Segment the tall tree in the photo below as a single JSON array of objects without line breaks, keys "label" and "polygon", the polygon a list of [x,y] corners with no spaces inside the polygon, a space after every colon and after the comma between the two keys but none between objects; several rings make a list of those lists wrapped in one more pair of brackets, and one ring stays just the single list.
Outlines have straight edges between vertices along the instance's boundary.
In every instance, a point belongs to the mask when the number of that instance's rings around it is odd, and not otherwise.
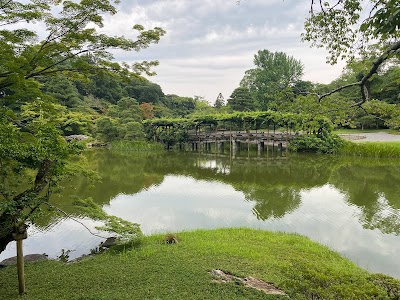
[{"label": "tall tree", "polygon": [[218,109],[224,106],[225,105],[225,101],[223,96],[222,93],[219,93],[219,94],[216,100],[215,99],[214,107]]},{"label": "tall tree", "polygon": [[259,104],[260,108],[264,110],[268,108],[268,104],[274,101],[282,91],[295,85],[301,78],[304,68],[302,63],[298,60],[281,52],[271,52],[268,50],[260,50],[254,57],[254,63],[256,68],[248,70],[242,80],[240,85],[247,88],[254,96]]},{"label": "tall tree", "polygon": [[[27,221],[33,222],[35,213],[48,200],[51,192],[63,176],[72,172],[68,164],[68,158],[79,152],[79,147],[64,140],[59,129],[59,109],[49,98],[42,94],[37,78],[47,77],[61,73],[68,77],[81,72],[84,76],[99,70],[109,70],[129,77],[131,72],[141,71],[150,72],[148,68],[158,62],[149,62],[137,63],[131,66],[112,62],[112,49],[133,50],[138,51],[159,40],[165,32],[160,27],[145,31],[139,24],[132,27],[140,32],[135,40],[98,33],[96,28],[103,27],[103,16],[117,13],[115,5],[118,1],[98,0],[65,1],[61,0],[29,0],[24,1],[0,0],[0,150],[0,252],[4,250],[8,243],[13,240],[12,234],[16,226]],[[33,22],[41,22],[46,30],[46,37],[40,42],[38,34],[25,26]]]}]

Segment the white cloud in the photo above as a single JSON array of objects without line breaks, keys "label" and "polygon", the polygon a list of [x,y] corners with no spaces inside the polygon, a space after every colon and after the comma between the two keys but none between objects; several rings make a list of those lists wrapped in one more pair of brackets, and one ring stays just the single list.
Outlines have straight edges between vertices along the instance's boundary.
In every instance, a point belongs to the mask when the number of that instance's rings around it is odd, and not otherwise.
[{"label": "white cloud", "polygon": [[301,43],[300,36],[309,7],[307,3],[291,0],[275,0],[271,1],[259,0],[242,0],[240,5],[236,5],[236,0],[154,0],[143,1],[123,1],[117,15],[106,19],[104,31],[114,35],[135,36],[131,28],[135,24],[141,24],[148,28],[158,26],[164,28],[167,32],[158,45],[153,45],[139,53],[117,51],[114,56],[117,60],[129,62],[145,60],[159,60],[160,66],[154,69],[159,75],[150,79],[159,84],[166,93],[174,93],[184,96],[202,95],[213,102],[220,91],[227,98],[238,85],[246,70],[252,67],[253,56],[259,50],[282,51],[299,59],[305,64],[305,74],[304,79],[326,83],[334,79],[339,75],[343,65],[333,67],[325,64],[326,51],[319,49],[310,49],[308,44]]}]

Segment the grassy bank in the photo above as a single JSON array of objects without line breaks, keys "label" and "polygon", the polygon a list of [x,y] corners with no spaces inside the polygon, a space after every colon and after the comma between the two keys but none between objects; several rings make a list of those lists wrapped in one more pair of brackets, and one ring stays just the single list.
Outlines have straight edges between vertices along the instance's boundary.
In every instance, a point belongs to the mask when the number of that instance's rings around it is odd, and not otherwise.
[{"label": "grassy bank", "polygon": [[383,132],[391,134],[399,134],[399,131],[394,129],[346,129],[340,128],[342,129],[337,129],[333,131],[336,134],[355,134],[370,133],[374,133]]},{"label": "grassy bank", "polygon": [[[207,272],[213,269],[220,269],[241,277],[251,276],[273,283],[289,295],[291,299],[398,299],[388,298],[386,289],[377,284],[377,278],[369,274],[338,254],[301,236],[290,234],[273,233],[249,229],[221,229],[209,231],[201,230],[178,234],[179,244],[166,245],[161,235],[145,237],[141,246],[131,249],[125,248],[116,250],[77,262],[66,264],[55,261],[40,262],[26,266],[27,295],[23,299],[74,299],[78,300],[141,299],[288,299],[282,296],[267,295],[260,291],[235,283],[212,283],[213,276]],[[0,270],[0,299],[18,299],[16,271],[15,266]],[[392,286],[400,287],[400,282],[392,280]]]},{"label": "grassy bank", "polygon": [[351,142],[347,142],[338,150],[338,154],[345,155],[353,156],[376,157],[400,157],[400,142],[365,142],[357,143]]},{"label": "grassy bank", "polygon": [[160,151],[164,150],[164,146],[162,144],[143,141],[127,141],[121,140],[119,141],[115,141],[110,144],[110,150],[118,152],[119,151],[128,151],[139,152],[156,151]]}]

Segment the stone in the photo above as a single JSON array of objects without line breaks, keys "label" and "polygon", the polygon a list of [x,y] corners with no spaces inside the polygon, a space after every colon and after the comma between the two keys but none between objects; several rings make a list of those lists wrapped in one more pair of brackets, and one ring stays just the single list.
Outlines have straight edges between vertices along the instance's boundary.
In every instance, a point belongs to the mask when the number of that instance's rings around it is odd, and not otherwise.
[{"label": "stone", "polygon": [[218,269],[212,269],[209,273],[217,278],[211,281],[217,283],[222,283],[235,282],[239,284],[242,284],[246,286],[263,292],[269,295],[279,295],[283,296],[288,297],[285,292],[275,287],[273,283],[268,282],[255,278],[251,277],[247,277],[243,278],[235,276],[231,274]]},{"label": "stone", "polygon": [[67,136],[64,138],[68,141],[77,140],[75,141],[80,141],[85,140],[89,138],[89,136],[83,135],[68,135],[70,136]]},{"label": "stone", "polygon": [[[48,259],[48,256],[45,254],[31,254],[24,256],[24,259],[25,263],[42,261]],[[13,256],[15,257],[8,258],[0,262],[0,265],[7,266],[13,265],[17,264],[17,256]]]},{"label": "stone", "polygon": [[109,248],[112,246],[116,245],[117,243],[117,237],[110,237],[105,240],[105,241],[100,244],[100,247]]}]

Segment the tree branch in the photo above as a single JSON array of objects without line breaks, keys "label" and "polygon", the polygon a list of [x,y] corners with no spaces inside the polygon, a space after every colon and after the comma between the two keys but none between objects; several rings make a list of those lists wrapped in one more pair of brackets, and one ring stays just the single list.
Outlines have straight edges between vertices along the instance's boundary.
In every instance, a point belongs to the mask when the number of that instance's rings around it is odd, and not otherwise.
[{"label": "tree branch", "polygon": [[43,204],[45,204],[52,208],[53,209],[61,213],[67,217],[68,218],[82,225],[91,235],[102,238],[106,239],[108,237],[104,237],[94,233],[82,222],[76,219],[66,212],[59,208],[53,205],[48,202],[47,202]]},{"label": "tree branch", "polygon": [[354,86],[359,86],[360,84],[360,82],[356,82],[354,83],[348,84],[340,87],[329,92],[322,95],[319,95],[318,102],[319,102],[324,98],[333,94],[347,88]]},{"label": "tree branch", "polygon": [[1,10],[7,7],[12,1],[13,0],[9,0],[7,1],[0,6],[0,10]]},{"label": "tree branch", "polygon": [[49,66],[41,70],[34,73],[29,74],[24,77],[27,79],[38,76],[50,69],[68,60],[81,54],[89,52],[91,50],[85,49],[69,55],[63,59],[59,60],[61,61],[56,62]]},{"label": "tree branch", "polygon": [[369,95],[368,90],[366,85],[368,81],[378,70],[381,65],[394,54],[400,49],[400,40],[394,43],[387,49],[373,62],[372,66],[368,72],[360,81],[342,86],[332,91],[319,96],[318,101],[319,102],[324,98],[342,90],[354,86],[359,86],[361,90],[362,100],[353,105],[355,106],[360,106],[364,103],[369,100]]},{"label": "tree branch", "polygon": [[380,56],[373,62],[373,65],[367,75],[364,76],[361,81],[361,84],[365,85],[366,82],[371,78],[373,74],[375,74],[382,63],[386,61],[389,57],[400,49],[400,40],[398,40],[398,41],[394,43]]}]

